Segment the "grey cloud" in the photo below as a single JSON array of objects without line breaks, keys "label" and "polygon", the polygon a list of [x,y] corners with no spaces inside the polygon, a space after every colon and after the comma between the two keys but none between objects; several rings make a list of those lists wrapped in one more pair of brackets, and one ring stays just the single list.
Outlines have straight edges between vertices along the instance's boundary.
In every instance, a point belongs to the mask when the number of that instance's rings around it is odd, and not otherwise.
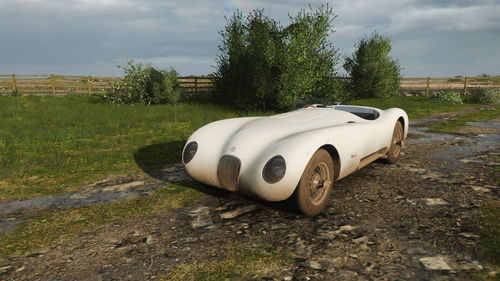
[{"label": "grey cloud", "polygon": [[[194,0],[176,1],[152,0],[2,0],[0,11],[0,33],[2,37],[0,47],[0,73],[55,72],[65,74],[116,74],[116,65],[125,63],[127,59],[149,62],[162,67],[174,66],[183,74],[205,74],[212,71],[220,39],[218,32],[225,26],[224,16],[230,16],[235,6],[227,0],[208,1]],[[338,16],[334,23],[337,32],[330,37],[343,56],[353,52],[353,44],[366,34],[376,30],[391,37],[394,43],[393,56],[400,60],[405,70],[405,75],[437,75],[476,74],[480,72],[498,73],[499,62],[491,57],[500,58],[500,17],[500,5],[497,1],[435,0],[340,0],[329,2]],[[288,14],[294,15],[300,8],[307,8],[308,3],[297,0],[245,0],[248,8],[264,8],[266,14],[284,24],[288,24]],[[317,7],[325,2],[313,0],[310,5]]]},{"label": "grey cloud", "polygon": [[415,2],[415,4],[421,6],[442,7],[465,7],[476,6],[491,5],[495,3],[495,1],[493,0],[420,0]]}]

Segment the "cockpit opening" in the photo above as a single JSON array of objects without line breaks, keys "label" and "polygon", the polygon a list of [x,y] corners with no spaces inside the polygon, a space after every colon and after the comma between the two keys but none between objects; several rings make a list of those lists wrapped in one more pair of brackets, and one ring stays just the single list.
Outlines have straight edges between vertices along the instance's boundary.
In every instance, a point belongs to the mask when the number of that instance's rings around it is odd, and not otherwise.
[{"label": "cockpit opening", "polygon": [[378,111],[373,109],[359,107],[347,106],[337,106],[339,105],[335,106],[334,107],[335,110],[339,110],[351,113],[361,118],[368,120],[376,120],[380,115]]}]

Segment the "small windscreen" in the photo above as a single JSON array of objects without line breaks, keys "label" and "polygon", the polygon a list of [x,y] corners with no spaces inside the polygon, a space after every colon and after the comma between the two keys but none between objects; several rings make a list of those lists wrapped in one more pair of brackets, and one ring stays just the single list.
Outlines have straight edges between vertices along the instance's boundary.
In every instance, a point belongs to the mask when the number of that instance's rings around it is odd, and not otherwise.
[{"label": "small windscreen", "polygon": [[373,120],[377,119],[380,115],[378,111],[372,109],[359,107],[347,106],[335,106],[334,108],[335,110],[339,110],[351,113],[361,118],[368,120]]}]

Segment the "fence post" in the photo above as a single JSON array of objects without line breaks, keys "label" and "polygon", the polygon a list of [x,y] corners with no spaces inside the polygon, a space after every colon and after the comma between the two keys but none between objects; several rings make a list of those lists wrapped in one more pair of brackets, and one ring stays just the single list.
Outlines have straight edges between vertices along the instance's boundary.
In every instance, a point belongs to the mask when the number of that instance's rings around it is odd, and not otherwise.
[{"label": "fence post", "polygon": [[464,85],[463,92],[463,96],[465,96],[467,92],[467,77],[464,77]]},{"label": "fence post", "polygon": [[426,94],[424,95],[428,96],[429,94],[430,81],[430,77],[427,78],[426,87]]},{"label": "fence post", "polygon": [[198,80],[196,76],[195,79],[195,96],[198,92]]},{"label": "fence post", "polygon": [[87,79],[88,87],[88,95],[91,95],[92,93],[92,76],[88,76],[88,81]]},{"label": "fence post", "polygon": [[55,78],[53,74],[50,75],[51,80],[52,90],[52,94],[54,95],[56,94],[55,87]]},{"label": "fence post", "polygon": [[14,74],[12,74],[13,89],[13,93],[17,93],[18,89],[17,88],[17,83],[16,78]]}]

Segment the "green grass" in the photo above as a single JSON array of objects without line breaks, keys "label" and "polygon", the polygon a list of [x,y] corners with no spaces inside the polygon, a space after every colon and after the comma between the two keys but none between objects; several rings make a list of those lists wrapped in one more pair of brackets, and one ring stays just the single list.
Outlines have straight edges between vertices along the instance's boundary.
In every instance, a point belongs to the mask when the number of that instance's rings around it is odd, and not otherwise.
[{"label": "green grass", "polygon": [[414,119],[423,117],[442,112],[455,112],[475,105],[467,104],[454,104],[432,101],[427,97],[390,97],[392,98],[376,99],[366,99],[349,102],[349,104],[368,106],[384,109],[395,107],[399,107],[406,111],[410,119]]},{"label": "green grass", "polygon": [[0,198],[24,198],[43,195],[54,195],[73,190],[86,183],[92,182],[114,173],[124,174],[135,173],[158,166],[180,162],[182,146],[189,135],[196,129],[205,124],[215,120],[240,116],[234,111],[209,104],[188,104],[148,106],[141,105],[123,106],[106,103],[93,103],[91,97],[71,95],[59,97],[47,96],[34,96],[0,97]]},{"label": "green grass", "polygon": [[264,277],[268,277],[280,272],[281,266],[292,261],[292,257],[289,253],[279,250],[275,250],[271,247],[266,247],[257,245],[251,246],[240,243],[239,244],[227,246],[219,250],[226,253],[224,260],[198,263],[182,264],[166,274],[158,276],[158,280],[179,281],[189,280],[196,281],[242,280],[258,280]]},{"label": "green grass", "polygon": [[[70,95],[68,96],[32,96],[0,97],[0,199],[25,198],[47,195],[54,195],[76,190],[82,185],[96,181],[111,174],[133,174],[154,169],[163,165],[180,162],[180,153],[186,139],[194,130],[211,121],[227,118],[249,115],[261,115],[270,113],[239,113],[226,108],[209,104],[189,104],[145,106],[141,105],[132,106],[93,102],[93,97]],[[396,97],[387,99],[376,99],[360,100],[352,103],[383,108],[400,107],[406,110],[412,119],[438,112],[459,110],[468,106],[437,103],[421,97]]]},{"label": "green grass", "polygon": [[462,127],[466,125],[467,122],[478,122],[491,120],[500,116],[500,106],[498,106],[493,109],[481,110],[464,115],[450,120],[446,120],[442,123],[434,125],[432,128],[434,131],[441,132],[455,132]]},{"label": "green grass", "polygon": [[31,220],[25,223],[13,232],[0,235],[0,257],[26,253],[37,249],[64,242],[71,239],[74,235],[107,223],[114,223],[128,219],[152,214],[156,212],[187,206],[199,200],[203,197],[203,193],[192,188],[181,186],[168,186],[155,191],[152,195],[139,197],[112,204],[101,204],[80,208],[47,212],[42,214],[35,220]]}]

